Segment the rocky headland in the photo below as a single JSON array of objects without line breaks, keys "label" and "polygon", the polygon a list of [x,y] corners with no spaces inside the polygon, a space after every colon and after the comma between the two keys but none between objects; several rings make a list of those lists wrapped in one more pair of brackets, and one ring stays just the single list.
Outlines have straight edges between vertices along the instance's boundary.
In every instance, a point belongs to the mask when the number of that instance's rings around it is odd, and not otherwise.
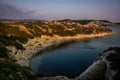
[{"label": "rocky headland", "polygon": [[[21,65],[21,66],[25,66],[29,67],[29,64],[32,57],[33,57],[39,52],[46,49],[46,48],[55,47],[62,44],[73,41],[77,41],[89,39],[104,37],[108,35],[116,33],[116,32],[111,30],[107,28],[101,28],[99,27],[104,25],[102,24],[108,25],[109,23],[110,27],[113,23],[102,21],[93,21],[88,22],[85,24],[80,24],[79,22],[75,21],[12,21],[6,20],[8,21],[1,21],[0,24],[0,57],[11,60],[12,61]],[[81,80],[102,80],[105,78],[106,80],[110,80],[108,76],[113,74],[104,75],[104,74],[101,73],[106,73],[109,72],[109,68],[106,67],[108,64],[106,60],[105,61],[106,57],[100,56],[99,59],[94,62],[93,65],[90,66],[83,74],[76,78],[74,79]],[[56,79],[63,80],[70,80],[66,77],[62,76],[58,76],[54,77],[41,77],[36,80],[58,80]],[[93,75],[97,75],[102,74],[99,77],[99,79],[95,77],[90,77]],[[100,73],[95,72],[97,71],[100,71]],[[106,56],[107,54],[105,53],[104,55]],[[108,69],[107,72],[106,71],[106,69]],[[112,25],[115,26],[116,24]],[[90,74],[89,76],[87,75]],[[119,75],[118,73],[117,75]]]},{"label": "rocky headland", "polygon": [[102,53],[99,57],[96,58],[96,59],[90,67],[79,76],[73,80],[119,80],[120,78],[120,62],[119,64],[120,56],[120,48],[114,47],[115,48],[110,48]]}]

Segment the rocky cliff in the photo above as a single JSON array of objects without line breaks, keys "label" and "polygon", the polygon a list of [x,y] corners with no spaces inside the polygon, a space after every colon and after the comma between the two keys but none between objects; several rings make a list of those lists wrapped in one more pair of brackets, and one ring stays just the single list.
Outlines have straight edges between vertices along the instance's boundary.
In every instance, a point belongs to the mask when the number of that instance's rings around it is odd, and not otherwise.
[{"label": "rocky cliff", "polygon": [[79,76],[73,80],[120,80],[120,62],[119,64],[120,58],[120,48],[116,48],[118,47],[114,48],[110,48],[102,53],[98,58],[97,56],[97,58],[89,68]]}]

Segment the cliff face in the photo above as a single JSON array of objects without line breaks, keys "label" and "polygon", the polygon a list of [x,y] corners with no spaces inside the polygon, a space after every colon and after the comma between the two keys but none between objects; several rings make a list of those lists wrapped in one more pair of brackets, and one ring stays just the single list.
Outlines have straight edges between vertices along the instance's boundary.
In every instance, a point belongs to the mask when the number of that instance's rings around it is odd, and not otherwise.
[{"label": "cliff face", "polygon": [[93,64],[84,72],[79,76],[76,78],[74,79],[77,80],[120,80],[120,62],[119,64],[120,58],[120,48],[109,48],[108,50],[101,54],[102,55],[98,57],[94,63],[93,61]]}]

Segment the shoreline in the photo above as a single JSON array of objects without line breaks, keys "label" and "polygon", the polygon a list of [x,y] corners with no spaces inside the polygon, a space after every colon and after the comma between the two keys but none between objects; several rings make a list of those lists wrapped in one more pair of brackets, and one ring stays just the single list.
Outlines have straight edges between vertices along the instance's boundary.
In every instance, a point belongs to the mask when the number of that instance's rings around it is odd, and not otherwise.
[{"label": "shoreline", "polygon": [[24,47],[27,49],[23,51],[19,51],[15,56],[16,60],[17,58],[17,63],[21,65],[22,66],[30,67],[30,62],[33,57],[37,55],[38,55],[40,54],[36,54],[41,51],[45,51],[47,49],[54,48],[54,47],[68,43],[70,43],[74,41],[78,41],[90,39],[99,38],[107,36],[113,34],[117,33],[113,31],[114,32],[106,33],[95,34],[85,35],[78,35],[74,36],[70,37],[72,36],[62,37],[57,36],[53,37],[42,36],[42,38],[36,38],[29,40],[25,45],[24,43]]}]

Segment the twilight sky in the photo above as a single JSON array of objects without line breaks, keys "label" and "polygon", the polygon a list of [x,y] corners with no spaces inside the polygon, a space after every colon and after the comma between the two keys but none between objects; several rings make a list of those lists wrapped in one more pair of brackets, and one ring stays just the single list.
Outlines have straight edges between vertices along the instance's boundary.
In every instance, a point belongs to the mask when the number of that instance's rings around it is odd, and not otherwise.
[{"label": "twilight sky", "polygon": [[65,19],[84,19],[100,19],[109,20],[115,22],[120,22],[120,0],[0,0],[0,18],[20,19],[44,19],[48,20]]}]

